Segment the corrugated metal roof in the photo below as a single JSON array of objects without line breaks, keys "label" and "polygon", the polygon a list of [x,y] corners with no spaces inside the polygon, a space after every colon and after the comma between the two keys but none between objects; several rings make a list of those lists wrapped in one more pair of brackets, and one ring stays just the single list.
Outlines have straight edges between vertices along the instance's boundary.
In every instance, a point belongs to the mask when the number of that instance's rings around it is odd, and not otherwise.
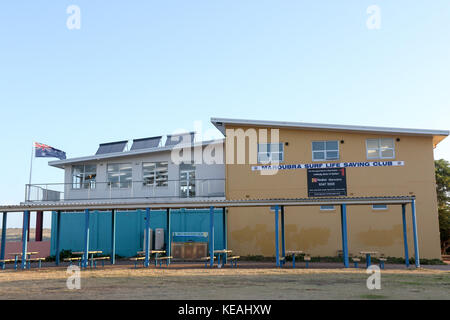
[{"label": "corrugated metal roof", "polygon": [[106,210],[115,209],[119,210],[138,209],[143,209],[147,208],[156,209],[200,208],[217,207],[265,207],[278,205],[283,206],[304,206],[337,205],[343,204],[356,205],[381,204],[404,204],[412,202],[415,198],[414,196],[380,196],[378,197],[346,197],[324,198],[300,198],[256,199],[230,200],[191,200],[182,199],[175,201],[146,201],[144,200],[131,202],[105,201],[106,202],[95,201],[73,202],[69,201],[51,202],[27,203],[18,205],[0,206],[0,212],[22,212],[27,210],[32,211],[80,211],[85,209],[96,210]]},{"label": "corrugated metal roof", "polygon": [[408,128],[383,127],[367,126],[344,125],[332,124],[305,123],[301,122],[270,121],[260,120],[247,120],[241,119],[219,118],[211,118],[211,122],[225,135],[225,124],[248,126],[275,127],[280,127],[300,129],[310,129],[334,131],[349,131],[356,132],[379,133],[413,135],[448,136],[450,132],[446,130],[412,129]]}]

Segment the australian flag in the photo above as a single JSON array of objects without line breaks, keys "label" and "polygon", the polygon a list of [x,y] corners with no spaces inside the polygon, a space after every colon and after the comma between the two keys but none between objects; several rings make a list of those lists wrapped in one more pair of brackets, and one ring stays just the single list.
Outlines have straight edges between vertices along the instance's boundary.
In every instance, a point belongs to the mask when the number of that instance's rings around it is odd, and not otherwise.
[{"label": "australian flag", "polygon": [[58,158],[62,160],[66,159],[66,153],[62,151],[44,144],[39,143],[35,143],[35,157],[53,157]]}]

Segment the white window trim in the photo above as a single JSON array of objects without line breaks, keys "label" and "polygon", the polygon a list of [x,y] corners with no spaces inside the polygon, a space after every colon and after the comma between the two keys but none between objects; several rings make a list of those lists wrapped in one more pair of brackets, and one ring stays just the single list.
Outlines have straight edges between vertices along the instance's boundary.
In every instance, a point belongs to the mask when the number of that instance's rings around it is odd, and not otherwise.
[{"label": "white window trim", "polygon": [[[96,164],[92,165],[91,164],[85,165],[87,164],[83,164],[79,165],[73,165],[71,167],[71,179],[72,181],[71,186],[71,190],[75,190],[73,191],[80,190],[95,190],[97,185],[97,180],[96,182],[97,174],[97,169],[98,169]],[[89,188],[85,188],[81,187],[77,188],[74,188],[74,180],[73,182],[74,174],[73,175],[74,168],[76,166],[83,166],[83,178],[85,178],[86,172],[86,166],[94,166],[96,167],[96,171],[95,173],[96,177],[94,180],[93,187],[90,183],[89,185]],[[86,183],[83,179],[83,182],[79,185],[81,186],[85,183]]]},{"label": "white window trim", "polygon": [[[142,180],[144,180],[143,174],[144,170],[144,164],[155,164],[155,169],[153,170],[154,178],[154,182],[153,184],[145,183],[145,181],[143,181],[143,182],[144,187],[155,188],[168,188],[169,186],[169,162],[167,161],[158,161],[154,162],[142,162],[142,167],[141,165],[142,171]],[[158,186],[156,182],[156,181],[157,172],[156,174],[157,164],[161,164],[162,163],[167,163],[167,185],[165,186]]]},{"label": "white window trim", "polygon": [[[284,143],[280,142],[278,143],[258,143],[257,148],[257,162],[262,164],[279,163],[283,163],[285,159],[284,148]],[[260,161],[259,156],[260,152],[259,151],[260,145],[265,145],[279,144],[281,145],[281,149],[280,152],[275,152],[281,154],[282,159],[281,160],[273,161],[272,156],[272,152],[269,153],[269,157],[270,157],[268,162],[262,162]],[[263,154],[262,151],[261,154]]]},{"label": "white window trim", "polygon": [[[316,162],[335,161],[339,161],[340,159],[340,151],[339,140],[315,140],[311,142],[311,149],[312,161]],[[314,155],[313,144],[315,142],[328,142],[330,141],[336,141],[338,144],[338,148],[337,150],[338,154],[337,159],[327,160],[326,157],[326,153],[327,149],[325,148],[323,152],[324,152],[325,159],[314,159]],[[334,150],[328,150],[331,151],[336,151]],[[317,150],[316,152],[318,152]]]},{"label": "white window trim", "polygon": [[[109,181],[107,182],[107,186],[112,188],[113,189],[128,189],[133,188],[133,169],[132,162],[125,162],[121,163],[107,163],[106,168],[106,177],[108,181],[109,174],[108,167],[111,165],[130,165],[131,169],[131,175],[132,179],[127,187],[120,187],[121,184],[125,182],[121,182],[120,178],[119,176],[119,181],[117,182],[119,186],[115,187],[111,187],[114,182]],[[119,174],[121,171],[119,167],[119,169]]]},{"label": "white window trim", "polygon": [[[391,157],[383,157],[381,154],[380,140],[383,139],[392,139],[390,138],[370,138],[366,139],[366,158],[367,160],[384,159],[395,159],[396,155],[395,149],[395,141],[392,137],[393,143],[393,148],[387,148],[393,150],[393,156]],[[378,149],[377,147],[378,152],[378,156],[376,157],[369,157],[368,150],[369,152],[368,141],[369,140],[377,140],[378,142]]]},{"label": "white window trim", "polygon": [[374,205],[372,205],[372,210],[379,211],[387,211],[388,209],[388,205],[386,204],[385,206],[387,207],[379,208],[374,207]]}]

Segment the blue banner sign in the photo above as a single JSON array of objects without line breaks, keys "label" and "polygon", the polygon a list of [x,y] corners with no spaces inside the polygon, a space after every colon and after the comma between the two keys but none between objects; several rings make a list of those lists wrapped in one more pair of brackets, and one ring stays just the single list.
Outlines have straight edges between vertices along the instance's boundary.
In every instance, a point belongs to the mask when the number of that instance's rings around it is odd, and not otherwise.
[{"label": "blue banner sign", "polygon": [[252,166],[252,171],[273,170],[284,170],[307,169],[314,169],[337,168],[346,168],[377,167],[403,166],[404,166],[405,162],[403,161],[373,161],[371,162],[368,161],[364,162],[353,162],[331,163],[323,163],[301,164],[288,164],[272,165],[268,165]]},{"label": "blue banner sign", "polygon": [[173,236],[178,237],[208,237],[208,232],[173,232]]}]

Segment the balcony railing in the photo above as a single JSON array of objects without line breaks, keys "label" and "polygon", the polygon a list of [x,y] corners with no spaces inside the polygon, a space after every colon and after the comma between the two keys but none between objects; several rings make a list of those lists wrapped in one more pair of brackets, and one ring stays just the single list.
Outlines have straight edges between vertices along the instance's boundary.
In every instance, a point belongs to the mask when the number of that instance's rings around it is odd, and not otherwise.
[{"label": "balcony railing", "polygon": [[146,199],[195,198],[221,198],[225,197],[225,179],[196,179],[192,180],[165,180],[150,184],[146,181],[101,182],[94,181],[78,183],[27,184],[25,190],[25,202],[60,201],[102,200],[123,200]]}]

